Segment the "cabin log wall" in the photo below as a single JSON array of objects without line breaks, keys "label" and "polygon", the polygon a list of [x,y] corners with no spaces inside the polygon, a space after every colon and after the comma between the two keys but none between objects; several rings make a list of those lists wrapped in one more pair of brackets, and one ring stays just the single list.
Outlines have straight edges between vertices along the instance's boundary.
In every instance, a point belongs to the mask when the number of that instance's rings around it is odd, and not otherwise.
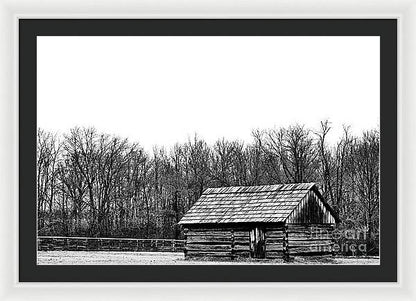
[{"label": "cabin log wall", "polygon": [[249,229],[239,228],[241,229],[234,229],[233,233],[234,237],[233,256],[233,258],[246,258],[250,257],[250,246]]},{"label": "cabin log wall", "polygon": [[277,226],[273,227],[271,226],[266,228],[266,234],[265,232],[266,240],[266,258],[269,259],[281,258],[284,256],[285,248],[285,243],[286,245],[285,239],[286,235],[285,234],[285,227],[283,226]]},{"label": "cabin log wall", "polygon": [[[229,259],[250,258],[250,228],[234,228],[230,227],[214,228],[195,228],[191,227],[183,229],[186,239],[185,250],[185,257],[188,259],[207,258],[211,257]],[[282,258],[285,251],[286,240],[285,226],[267,226],[265,230],[266,258],[269,259]]]},{"label": "cabin log wall", "polygon": [[303,255],[325,255],[332,254],[333,250],[333,242],[332,233],[334,229],[334,225],[330,224],[287,224],[287,242],[286,251],[288,256]]},{"label": "cabin log wall", "polygon": [[232,258],[232,252],[231,248],[232,244],[232,240],[231,229],[223,228],[216,229],[204,228],[189,228],[184,230],[185,238],[186,236],[185,252],[185,256],[187,259],[194,258],[214,257],[225,258]]},{"label": "cabin log wall", "polygon": [[249,234],[248,229],[242,228],[223,227],[221,228],[205,228],[201,227],[195,228],[192,227],[183,229],[186,238],[185,251],[185,258],[190,259],[195,258],[214,257],[216,258],[231,259],[246,257],[250,257]]}]

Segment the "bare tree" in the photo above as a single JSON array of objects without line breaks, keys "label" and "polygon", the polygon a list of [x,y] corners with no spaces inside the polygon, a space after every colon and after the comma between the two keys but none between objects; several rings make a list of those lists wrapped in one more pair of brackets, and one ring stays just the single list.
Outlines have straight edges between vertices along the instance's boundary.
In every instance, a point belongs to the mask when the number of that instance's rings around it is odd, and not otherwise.
[{"label": "bare tree", "polygon": [[278,157],[280,165],[285,177],[285,182],[302,182],[312,180],[315,170],[315,160],[317,155],[314,146],[314,142],[309,132],[304,126],[298,125],[288,127],[287,129],[283,128],[279,130],[274,129],[270,130],[266,133],[265,145],[265,149],[268,153]]},{"label": "bare tree", "polygon": [[356,177],[355,175],[358,191],[358,203],[362,209],[362,219],[367,228],[367,238],[370,242],[374,239],[374,235],[378,224],[379,190],[379,134],[375,131],[368,131],[363,134],[362,138],[358,140],[354,146],[354,153],[356,154],[354,162]]},{"label": "bare tree", "polygon": [[191,201],[192,204],[198,199],[208,185],[210,181],[210,163],[211,151],[205,141],[199,139],[196,134],[193,140],[189,140],[185,145],[184,150],[185,157],[186,159],[186,163],[189,167],[190,174],[189,175],[192,179],[189,183],[193,192],[193,198]]},{"label": "bare tree", "polygon": [[321,121],[320,130],[316,134],[318,138],[318,151],[321,164],[322,181],[323,183],[322,188],[324,197],[329,200],[330,204],[334,203],[334,193],[332,185],[332,168],[331,164],[333,159],[331,150],[327,147],[326,138],[331,128],[330,125],[329,120]]},{"label": "bare tree", "polygon": [[219,140],[214,144],[213,151],[211,155],[212,165],[212,177],[218,186],[231,186],[230,180],[231,180],[232,167],[234,156],[234,144],[228,141],[224,139]]},{"label": "bare tree", "polygon": [[61,146],[60,142],[57,138],[56,134],[49,133],[42,130],[38,130],[37,151],[37,202],[38,210],[44,214],[38,215],[38,226],[40,231],[45,231],[45,227],[47,228],[53,226],[53,210],[54,202],[58,188],[57,178],[58,174],[58,162],[60,158],[60,152]]},{"label": "bare tree", "polygon": [[335,174],[333,177],[335,180],[335,184],[332,185],[335,191],[332,196],[333,204],[337,213],[343,215],[346,211],[345,203],[345,193],[344,189],[346,168],[347,160],[348,156],[351,156],[351,145],[353,141],[351,136],[349,127],[344,125],[343,128],[344,132],[343,136],[336,146],[334,158]]}]

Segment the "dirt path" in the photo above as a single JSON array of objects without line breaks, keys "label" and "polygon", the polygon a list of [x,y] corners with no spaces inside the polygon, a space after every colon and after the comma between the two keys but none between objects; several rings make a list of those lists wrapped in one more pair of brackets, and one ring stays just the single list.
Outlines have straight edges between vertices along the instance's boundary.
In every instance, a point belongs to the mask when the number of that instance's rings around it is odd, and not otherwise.
[{"label": "dirt path", "polygon": [[344,257],[316,258],[296,258],[293,262],[287,263],[282,260],[259,260],[237,261],[204,261],[184,260],[184,253],[152,252],[95,252],[73,251],[38,251],[38,265],[202,265],[232,265],[237,264],[241,265],[254,264],[303,264],[301,265],[320,264],[365,265],[379,265],[379,258],[375,257],[359,258]]}]

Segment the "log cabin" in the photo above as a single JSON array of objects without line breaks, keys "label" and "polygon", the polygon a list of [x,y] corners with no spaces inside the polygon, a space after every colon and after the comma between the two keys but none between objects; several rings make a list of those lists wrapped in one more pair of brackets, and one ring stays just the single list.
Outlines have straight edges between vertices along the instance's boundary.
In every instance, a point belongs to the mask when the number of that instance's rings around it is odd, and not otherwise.
[{"label": "log cabin", "polygon": [[299,183],[271,185],[212,188],[206,189],[201,196],[178,223],[183,226],[186,243],[184,251],[186,259],[211,257],[227,259],[250,258],[264,258],[268,259],[285,258],[301,255],[317,255],[332,254],[333,248],[332,232],[339,220],[334,211],[324,199],[315,183]]}]

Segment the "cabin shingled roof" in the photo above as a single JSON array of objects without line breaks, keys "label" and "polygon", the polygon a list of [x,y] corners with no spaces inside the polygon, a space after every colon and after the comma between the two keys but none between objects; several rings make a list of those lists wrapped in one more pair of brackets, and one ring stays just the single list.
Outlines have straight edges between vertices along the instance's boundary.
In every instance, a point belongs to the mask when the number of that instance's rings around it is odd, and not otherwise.
[{"label": "cabin shingled roof", "polygon": [[[319,192],[315,183],[299,183],[295,184],[285,184],[271,185],[210,188],[206,189],[201,196],[180,221],[179,224],[222,223],[270,222],[284,222],[289,215],[307,194],[312,188]],[[322,203],[333,213],[332,209],[324,202]]]}]

